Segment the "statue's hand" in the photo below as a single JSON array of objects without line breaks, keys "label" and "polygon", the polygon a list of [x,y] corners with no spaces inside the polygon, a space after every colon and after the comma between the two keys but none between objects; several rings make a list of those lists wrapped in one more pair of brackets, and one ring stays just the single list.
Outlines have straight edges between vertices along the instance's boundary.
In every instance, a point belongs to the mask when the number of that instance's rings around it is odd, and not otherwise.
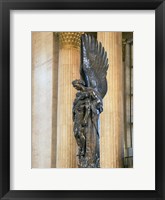
[{"label": "statue's hand", "polygon": [[103,112],[103,106],[102,102],[99,102],[97,105],[97,109],[98,109],[100,113]]}]

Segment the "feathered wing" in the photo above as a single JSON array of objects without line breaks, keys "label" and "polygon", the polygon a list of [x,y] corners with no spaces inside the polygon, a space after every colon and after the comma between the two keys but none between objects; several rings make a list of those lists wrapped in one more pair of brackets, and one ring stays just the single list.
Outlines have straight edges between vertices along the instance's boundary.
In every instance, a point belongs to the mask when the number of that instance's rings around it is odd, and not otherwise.
[{"label": "feathered wing", "polygon": [[81,36],[81,63],[80,70],[81,78],[84,80],[87,87],[90,87],[94,89],[99,93],[102,98],[104,97],[107,91],[107,82],[106,78],[107,70],[109,65],[108,64],[107,54],[104,48],[100,42],[98,44],[98,41],[92,36],[85,34]]}]

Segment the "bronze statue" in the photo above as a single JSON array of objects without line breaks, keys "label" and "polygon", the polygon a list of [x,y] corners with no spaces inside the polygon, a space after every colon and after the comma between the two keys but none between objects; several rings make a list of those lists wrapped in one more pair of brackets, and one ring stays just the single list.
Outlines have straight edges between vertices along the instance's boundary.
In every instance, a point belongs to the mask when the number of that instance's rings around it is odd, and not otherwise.
[{"label": "bronze statue", "polygon": [[73,86],[78,90],[76,97],[73,104],[73,112],[74,130],[74,134],[79,149],[78,156],[78,167],[83,168],[100,168],[100,145],[99,140],[100,136],[99,129],[99,116],[103,109],[103,104],[102,100],[105,95],[107,91],[107,83],[106,76],[108,68],[108,63],[107,54],[102,46],[103,45],[99,42],[92,36],[85,34],[83,34],[81,38],[81,59],[80,72],[81,78],[80,80],[76,80],[72,82]]}]

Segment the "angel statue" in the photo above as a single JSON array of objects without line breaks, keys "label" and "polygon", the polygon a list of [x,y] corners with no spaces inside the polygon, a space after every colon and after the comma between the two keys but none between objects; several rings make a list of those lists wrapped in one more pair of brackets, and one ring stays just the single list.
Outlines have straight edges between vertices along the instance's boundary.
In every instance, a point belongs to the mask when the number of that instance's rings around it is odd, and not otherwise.
[{"label": "angel statue", "polygon": [[85,34],[81,35],[81,59],[80,70],[81,80],[74,80],[72,83],[74,88],[78,91],[75,99],[73,105],[73,115],[74,129],[73,127],[74,134],[78,147],[78,168],[100,168],[100,145],[99,140],[100,136],[99,129],[99,116],[103,109],[103,104],[102,100],[107,92],[107,83],[106,76],[108,68],[108,63],[107,54],[102,46],[103,45],[99,42],[92,36]]}]

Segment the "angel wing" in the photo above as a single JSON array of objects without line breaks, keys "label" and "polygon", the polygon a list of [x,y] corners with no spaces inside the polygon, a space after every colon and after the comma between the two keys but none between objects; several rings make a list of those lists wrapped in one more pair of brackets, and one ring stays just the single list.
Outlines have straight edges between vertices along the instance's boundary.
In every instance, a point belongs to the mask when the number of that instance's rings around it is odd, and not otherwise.
[{"label": "angel wing", "polygon": [[81,79],[85,82],[85,86],[88,87],[90,87],[97,91],[100,95],[103,98],[107,92],[107,82],[106,78],[107,70],[109,65],[108,64],[107,54],[102,46],[103,45],[99,42],[92,36],[85,34],[83,34],[81,38],[81,64],[80,69]]}]

